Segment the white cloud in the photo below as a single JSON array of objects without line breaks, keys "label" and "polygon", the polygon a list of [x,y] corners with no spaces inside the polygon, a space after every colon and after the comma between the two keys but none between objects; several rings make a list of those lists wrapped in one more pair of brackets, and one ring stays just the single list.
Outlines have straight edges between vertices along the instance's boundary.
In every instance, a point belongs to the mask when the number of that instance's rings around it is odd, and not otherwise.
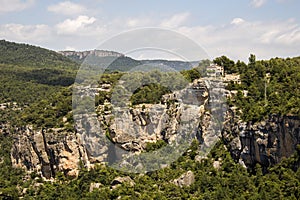
[{"label": "white cloud", "polygon": [[[147,18],[131,18],[127,20],[126,19],[126,23],[127,27],[131,28],[142,27],[149,26],[153,25],[153,21],[151,19]],[[122,23],[121,21],[120,23]]]},{"label": "white cloud", "polygon": [[85,32],[85,28],[89,27],[88,26],[93,24],[96,20],[96,18],[92,17],[85,16],[81,15],[75,19],[67,19],[61,23],[60,23],[56,25],[57,33],[60,34],[64,35],[64,34],[68,35],[73,34],[79,34],[79,32]]},{"label": "white cloud", "polygon": [[258,8],[264,5],[267,1],[268,0],[251,0],[251,5],[256,8]]},{"label": "white cloud", "polygon": [[231,22],[232,25],[239,25],[245,22],[245,20],[241,18],[234,18]]},{"label": "white cloud", "polygon": [[82,14],[87,10],[83,5],[77,4],[69,1],[65,1],[54,5],[52,5],[48,7],[48,11],[53,12],[58,14],[67,15],[75,15]]},{"label": "white cloud", "polygon": [[272,40],[275,40],[273,39],[279,36],[277,35],[281,32],[277,30],[270,30],[260,36],[259,39],[259,41],[263,43],[264,44],[269,44],[273,42]]},{"label": "white cloud", "polygon": [[289,45],[296,44],[300,45],[300,27],[298,27],[288,32],[283,33],[277,36],[277,41],[275,42],[282,44]]},{"label": "white cloud", "polygon": [[18,0],[0,0],[0,13],[10,12],[19,11],[23,10],[32,6],[35,2],[35,0],[28,0],[24,1]]},{"label": "white cloud", "polygon": [[[300,25],[293,20],[281,21],[267,21],[263,22],[257,21],[245,21],[244,19],[243,23],[239,23],[238,26],[232,26],[232,21],[230,24],[223,26],[209,26],[205,27],[201,26],[191,27],[182,27],[177,30],[182,33],[192,38],[206,49],[211,57],[214,57],[222,55],[226,55],[234,59],[240,59],[246,61],[250,53],[255,53],[259,59],[265,59],[273,57],[299,56],[300,48]],[[232,20],[236,22],[241,20]]]},{"label": "white cloud", "polygon": [[11,40],[22,42],[31,42],[33,43],[45,41],[51,36],[51,29],[49,26],[42,24],[36,25],[32,25],[12,24],[8,24],[4,25],[0,25],[0,37]]},{"label": "white cloud", "polygon": [[190,13],[186,12],[182,13],[181,13],[173,15],[171,18],[166,19],[161,22],[161,26],[164,27],[171,28],[175,28],[180,26],[184,24],[188,19],[190,15]]}]

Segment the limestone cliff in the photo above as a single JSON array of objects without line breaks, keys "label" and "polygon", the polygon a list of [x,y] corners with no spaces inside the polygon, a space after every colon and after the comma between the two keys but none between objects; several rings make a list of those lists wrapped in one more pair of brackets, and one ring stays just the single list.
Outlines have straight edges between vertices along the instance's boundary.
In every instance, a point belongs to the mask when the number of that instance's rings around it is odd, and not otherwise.
[{"label": "limestone cliff", "polygon": [[[205,134],[203,130],[208,130],[203,126],[208,126],[209,123],[201,124],[201,118],[209,119],[206,116],[210,115],[207,111],[208,103],[208,90],[203,80],[196,80],[185,89],[164,95],[160,103],[156,104],[148,104],[136,105],[131,107],[125,106],[114,105],[110,102],[106,102],[97,108],[97,112],[98,116],[94,114],[87,115],[79,112],[75,115],[77,131],[81,134],[89,156],[92,163],[97,162],[116,162],[127,154],[136,155],[145,150],[148,143],[154,143],[162,140],[169,144],[173,144],[185,140],[184,137],[190,137],[197,138],[203,143],[207,143],[208,147],[212,139],[210,134]],[[79,92],[79,98],[84,97],[84,94],[89,94],[94,91],[87,91],[83,93]],[[119,163],[120,167],[124,163]],[[139,168],[146,167],[140,165]],[[123,162],[130,165],[127,161]]]},{"label": "limestone cliff", "polygon": [[66,175],[76,177],[78,174],[80,160],[87,161],[87,155],[85,149],[81,144],[79,135],[75,133],[65,132],[60,129],[52,129],[47,131],[43,129],[41,130],[34,130],[28,126],[17,130],[17,134],[14,134],[14,141],[11,153],[11,159],[14,166],[23,168],[30,172],[35,172],[48,179],[55,176],[58,171],[62,172]]},{"label": "limestone cliff", "polygon": [[[102,138],[109,136],[112,143],[125,151],[138,152],[143,151],[148,143],[164,139],[167,143],[178,139],[178,125],[187,118],[191,118],[195,121],[201,117],[208,119],[209,115],[206,109],[208,101],[208,91],[203,81],[199,80],[193,83],[185,90],[181,94],[177,93],[165,95],[160,104],[150,104],[143,106],[138,106],[125,110],[116,110],[112,114],[111,103],[107,102],[97,108],[98,115],[87,116],[82,115],[80,119],[80,123],[76,124],[76,132],[68,132],[62,129],[34,129],[29,125],[25,127],[17,129],[13,135],[14,141],[11,153],[12,162],[14,166],[23,168],[30,172],[35,172],[48,179],[55,177],[57,172],[62,172],[69,176],[77,176],[82,163],[85,167],[92,167],[94,163],[108,162],[109,150],[111,146],[104,144]],[[208,124],[201,124],[198,121],[196,137],[204,143],[209,141],[202,132]],[[183,95],[184,102],[179,102],[174,100],[174,95]],[[191,100],[192,96],[198,100],[194,104]],[[101,127],[101,132],[94,128],[98,125]],[[94,149],[100,154],[95,154]],[[86,129],[91,130],[88,134]],[[138,133],[138,135],[132,134],[133,133]],[[101,138],[98,134],[102,134]]]},{"label": "limestone cliff", "polygon": [[266,173],[267,168],[276,164],[295,153],[296,146],[300,144],[300,121],[299,117],[293,116],[286,116],[270,115],[266,120],[252,124],[253,123],[246,123],[241,121],[234,111],[228,112],[227,119],[222,134],[222,138],[229,148],[230,151],[233,158],[249,168],[254,168],[258,162]]},{"label": "limestone cliff", "polygon": [[124,56],[123,54],[111,51],[99,50],[91,50],[89,51],[84,51],[80,52],[76,51],[62,51],[58,52],[58,53],[67,57],[75,58],[79,60],[83,60],[84,59],[88,56],[105,57],[119,57]]},{"label": "limestone cliff", "polygon": [[[109,162],[109,151],[117,147],[125,151],[142,152],[148,143],[163,140],[168,143],[178,139],[178,126],[187,117],[201,119],[197,127],[195,138],[200,141],[202,149],[213,145],[219,135],[214,133],[219,122],[223,121],[222,112],[227,110],[223,108],[223,102],[219,100],[220,92],[225,94],[220,82],[205,84],[203,80],[197,80],[178,97],[176,92],[164,96],[160,104],[147,104],[134,107],[126,110],[118,109],[113,110],[110,102],[105,103],[97,108],[97,113],[92,116],[81,116],[80,123],[76,124],[76,132],[68,132],[62,129],[34,129],[30,126],[16,129],[14,135],[9,132],[10,127],[6,124],[1,125],[0,134],[11,134],[14,139],[11,155],[11,159],[14,166],[21,167],[30,172],[35,172],[48,179],[54,177],[58,171],[70,176],[77,176],[81,165],[92,167],[94,163]],[[234,159],[249,168],[253,168],[259,162],[265,171],[269,167],[292,155],[300,141],[300,118],[292,116],[281,116],[272,115],[266,120],[253,124],[244,122],[230,109],[226,113],[221,137]],[[109,137],[112,145],[107,145],[103,143],[102,137]],[[192,100],[191,95],[198,100],[195,104]],[[94,128],[99,125],[102,131]],[[97,149],[97,154],[92,150]],[[91,132],[87,133],[87,127]],[[219,116],[219,119],[212,119]],[[177,97],[181,101],[176,101]],[[216,115],[219,111],[221,115]]]}]

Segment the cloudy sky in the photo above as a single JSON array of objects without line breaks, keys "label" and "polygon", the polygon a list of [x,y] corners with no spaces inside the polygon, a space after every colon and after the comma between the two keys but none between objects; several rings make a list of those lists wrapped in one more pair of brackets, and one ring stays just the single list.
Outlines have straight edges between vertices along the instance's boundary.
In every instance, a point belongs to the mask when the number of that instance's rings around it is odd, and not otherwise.
[{"label": "cloudy sky", "polygon": [[146,27],[157,27],[175,31],[188,37],[204,48],[210,58],[222,55],[226,55],[235,60],[239,59],[246,61],[250,53],[256,54],[259,59],[267,59],[271,57],[291,57],[300,55],[300,0],[189,0],[185,1],[179,0],[88,0],[66,1],[54,0],[50,1],[42,0],[0,0],[0,39],[37,45],[54,50],[85,50],[98,48],[101,43],[116,35],[125,31]]}]

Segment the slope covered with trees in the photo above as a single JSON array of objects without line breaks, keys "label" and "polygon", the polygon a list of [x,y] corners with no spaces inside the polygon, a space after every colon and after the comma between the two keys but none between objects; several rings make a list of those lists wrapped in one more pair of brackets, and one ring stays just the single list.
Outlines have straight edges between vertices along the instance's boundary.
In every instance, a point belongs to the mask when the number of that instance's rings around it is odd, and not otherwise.
[{"label": "slope covered with trees", "polygon": [[57,53],[53,51],[38,47],[27,44],[21,44],[7,41],[3,40],[0,40],[0,64],[9,64],[19,66],[23,66],[41,68],[58,68],[63,69],[61,68],[71,69],[69,68],[77,69],[77,65],[68,58]]},{"label": "slope covered with trees", "polygon": [[57,91],[62,87],[72,85],[78,68],[78,64],[63,56],[53,51],[25,44],[19,44],[2,40],[0,42],[0,90],[1,92],[0,103],[12,102],[16,102],[21,105],[30,104],[38,100],[45,99],[49,95]]},{"label": "slope covered with trees", "polygon": [[[240,108],[242,112],[241,115],[245,121],[253,121],[253,122],[261,120],[271,114],[275,114],[283,116],[286,115],[295,115],[300,117],[300,57],[283,59],[281,58],[275,58],[268,60],[256,61],[255,55],[250,55],[248,64],[239,61],[235,63],[232,61],[228,61],[229,59],[225,57],[217,58],[214,62],[225,64],[224,67],[227,73],[235,72],[240,73],[242,85],[230,83],[227,89],[239,91],[231,104]],[[247,90],[248,94],[246,98],[242,94],[242,90]],[[220,62],[220,60],[226,60],[224,61]]]}]

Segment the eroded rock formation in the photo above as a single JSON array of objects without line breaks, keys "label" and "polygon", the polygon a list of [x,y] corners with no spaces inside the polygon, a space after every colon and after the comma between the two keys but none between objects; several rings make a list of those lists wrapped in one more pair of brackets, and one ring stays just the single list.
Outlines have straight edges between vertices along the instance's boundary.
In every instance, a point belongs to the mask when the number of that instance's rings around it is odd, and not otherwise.
[{"label": "eroded rock formation", "polygon": [[180,187],[184,187],[192,185],[195,181],[195,176],[193,172],[191,171],[187,171],[187,172],[183,174],[178,178],[172,181],[172,183],[173,183],[178,186]]},{"label": "eroded rock formation", "polygon": [[[30,172],[35,172],[48,179],[54,177],[59,170],[69,176],[77,176],[80,164],[91,167],[96,163],[109,162],[109,153],[111,149],[117,146],[125,151],[138,152],[143,151],[148,143],[163,140],[168,143],[178,139],[179,125],[186,120],[198,122],[196,128],[200,131],[196,134],[198,139],[204,141],[203,136],[201,131],[206,129],[202,128],[199,120],[201,116],[204,118],[209,115],[206,110],[206,106],[208,102],[208,92],[203,81],[197,80],[180,95],[184,95],[178,99],[193,96],[197,101],[193,103],[190,98],[184,98],[186,102],[170,100],[173,95],[165,96],[161,104],[151,104],[123,110],[121,109],[112,111],[110,102],[107,102],[98,108],[99,113],[90,115],[84,114],[77,116],[79,123],[76,124],[76,133],[72,132],[67,132],[62,129],[34,129],[29,126],[23,128],[19,128],[14,135],[14,142],[11,153],[12,162],[14,166],[23,168]],[[184,131],[187,125],[182,125]],[[106,145],[108,140],[111,145]],[[106,138],[105,142],[102,138]]]},{"label": "eroded rock formation", "polygon": [[27,127],[17,130],[18,135],[15,135],[14,141],[11,153],[11,159],[14,166],[23,168],[30,172],[35,172],[39,174],[48,179],[55,176],[56,172],[60,171],[69,176],[77,177],[79,170],[79,164],[81,160],[87,162],[88,158],[85,149],[81,143],[79,135],[75,133],[65,132],[60,129],[52,129],[47,131],[43,129],[41,130],[33,130],[32,127]]},{"label": "eroded rock formation", "polygon": [[268,119],[254,124],[242,122],[234,112],[230,112],[227,117],[228,117],[223,130],[222,137],[229,149],[233,158],[249,168],[254,168],[257,163],[261,165],[264,171],[269,167],[279,163],[282,159],[287,158],[294,154],[296,149],[296,146],[300,144],[300,121],[299,117],[293,116],[286,116],[270,115]]},{"label": "eroded rock formation", "polygon": [[83,59],[87,57],[88,56],[105,57],[111,56],[112,57],[120,57],[125,55],[115,52],[111,51],[97,50],[92,50],[88,51],[84,51],[80,52],[74,51],[63,51],[57,52],[67,57],[72,57],[80,59]]},{"label": "eroded rock formation", "polygon": [[[11,153],[12,164],[17,167],[21,167],[30,172],[35,172],[48,179],[54,177],[60,171],[69,176],[77,176],[81,164],[87,167],[92,167],[94,163],[110,162],[108,153],[113,150],[117,157],[122,157],[122,153],[118,154],[117,147],[123,151],[142,152],[148,143],[163,140],[168,143],[178,139],[179,126],[184,121],[194,118],[197,123],[195,136],[202,144],[201,148],[212,147],[219,135],[213,132],[217,130],[218,121],[222,121],[223,104],[220,100],[220,93],[222,86],[217,86],[221,83],[210,83],[211,88],[207,88],[203,80],[197,80],[187,89],[181,95],[177,93],[165,95],[160,104],[147,104],[130,108],[126,110],[118,109],[112,109],[112,104],[107,102],[97,108],[98,114],[88,115],[81,114],[79,121],[76,125],[76,132],[67,132],[62,129],[34,129],[29,126],[17,129],[13,135],[14,141]],[[281,117],[274,115],[270,116],[267,120],[254,124],[242,122],[233,111],[228,109],[221,137],[227,146],[233,158],[248,168],[253,168],[257,162],[261,164],[264,170],[271,166],[292,155],[300,141],[300,118],[292,116]],[[9,134],[9,125],[1,124],[0,134]],[[192,102],[191,94],[198,101]]]}]

